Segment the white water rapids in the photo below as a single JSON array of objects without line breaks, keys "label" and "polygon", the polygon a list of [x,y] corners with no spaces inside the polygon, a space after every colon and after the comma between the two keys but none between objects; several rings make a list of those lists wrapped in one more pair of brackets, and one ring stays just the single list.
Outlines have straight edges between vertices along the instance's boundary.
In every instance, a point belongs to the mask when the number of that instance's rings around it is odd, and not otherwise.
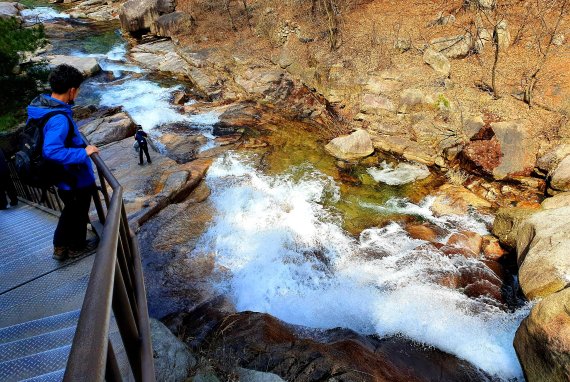
[{"label": "white water rapids", "polygon": [[[340,198],[339,188],[335,181],[307,165],[280,176],[266,176],[255,169],[252,158],[231,154],[215,161],[207,174],[207,183],[212,191],[211,200],[217,211],[214,221],[201,238],[193,257],[213,253],[220,276],[215,286],[232,297],[238,309],[266,312],[290,323],[315,328],[346,327],[363,334],[402,335],[453,354],[502,379],[523,378],[512,343],[516,329],[529,310],[527,306],[514,312],[506,312],[481,300],[470,299],[459,291],[440,286],[432,280],[441,270],[453,274],[458,268],[473,265],[478,260],[443,256],[432,251],[415,249],[424,242],[410,238],[399,224],[393,223],[381,228],[368,228],[356,239],[343,231],[341,216],[330,205]],[[164,87],[144,77],[130,76],[144,71],[126,61],[124,45],[118,45],[106,55],[97,56],[103,69],[114,73],[117,80],[110,82],[89,81],[82,87],[103,106],[121,106],[152,135],[160,124],[183,122],[203,127],[204,135],[211,136],[211,126],[219,116],[213,113],[191,116],[182,114],[168,101],[178,86]],[[394,199],[383,205],[362,205],[373,210],[419,216],[441,227],[486,232],[482,219],[455,216],[435,217],[429,209],[430,199],[419,205]],[[405,169],[384,167],[373,174],[378,181],[390,184],[426,175],[422,168],[411,174]],[[63,17],[55,11],[37,10],[27,16]]]},{"label": "white water rapids", "polygon": [[[363,334],[394,335],[400,334],[422,343],[428,344],[467,360],[491,374],[507,379],[521,377],[522,373],[512,343],[516,329],[528,312],[528,308],[509,313],[479,300],[470,299],[459,291],[443,287],[431,281],[430,277],[442,270],[450,272],[477,260],[445,256],[414,249],[424,242],[409,237],[399,224],[393,223],[385,227],[367,229],[355,240],[341,229],[338,214],[322,205],[325,200],[332,201],[339,197],[339,189],[332,179],[311,168],[295,169],[288,175],[269,177],[255,170],[248,157],[232,154],[215,161],[207,176],[207,182],[212,190],[211,199],[218,211],[215,220],[203,236],[193,256],[214,253],[222,281],[216,286],[232,297],[238,309],[266,312],[290,323],[316,328],[346,327]],[[433,223],[446,228],[469,229],[485,233],[484,223],[467,217],[434,217],[426,204],[420,206],[400,201],[393,201],[377,208],[400,209],[401,213],[424,216]]]}]

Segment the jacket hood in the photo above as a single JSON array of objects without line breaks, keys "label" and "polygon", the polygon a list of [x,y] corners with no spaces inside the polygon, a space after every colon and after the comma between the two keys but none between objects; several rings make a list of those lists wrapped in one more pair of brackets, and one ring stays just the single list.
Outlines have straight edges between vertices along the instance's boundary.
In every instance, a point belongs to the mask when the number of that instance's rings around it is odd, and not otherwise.
[{"label": "jacket hood", "polygon": [[41,118],[46,114],[53,111],[59,110],[64,112],[71,117],[72,115],[72,111],[71,106],[63,102],[51,97],[46,94],[42,94],[35,98],[30,104],[27,109],[28,115],[28,119],[37,119]]}]

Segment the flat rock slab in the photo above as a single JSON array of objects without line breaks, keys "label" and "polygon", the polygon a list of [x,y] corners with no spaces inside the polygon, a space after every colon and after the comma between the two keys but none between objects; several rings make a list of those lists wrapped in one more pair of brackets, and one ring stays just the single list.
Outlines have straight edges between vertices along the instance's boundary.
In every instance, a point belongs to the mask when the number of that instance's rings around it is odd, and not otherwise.
[{"label": "flat rock slab", "polygon": [[89,77],[99,72],[101,69],[96,59],[92,57],[81,57],[58,55],[47,57],[50,66],[56,66],[62,64],[66,64],[74,67],[78,69],[84,76]]}]

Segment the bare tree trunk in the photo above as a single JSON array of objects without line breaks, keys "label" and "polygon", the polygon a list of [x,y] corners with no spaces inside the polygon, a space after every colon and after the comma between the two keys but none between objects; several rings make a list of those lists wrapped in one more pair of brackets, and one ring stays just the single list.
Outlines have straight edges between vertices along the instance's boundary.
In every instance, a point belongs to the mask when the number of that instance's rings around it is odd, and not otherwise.
[{"label": "bare tree trunk", "polygon": [[546,49],[542,55],[541,59],[532,75],[529,77],[527,85],[525,89],[524,94],[523,101],[531,107],[532,105],[532,101],[534,88],[538,80],[538,76],[545,64],[551,48],[553,44],[554,39],[566,12],[566,8],[568,4],[568,0],[564,0],[561,5],[560,12],[557,19],[554,29],[551,31],[549,40]]},{"label": "bare tree trunk", "polygon": [[333,5],[333,0],[322,0],[323,5],[327,15],[327,20],[329,32],[329,38],[330,46],[331,50],[335,50],[337,48],[338,40],[337,42],[338,32],[338,23]]},{"label": "bare tree trunk", "polygon": [[247,3],[247,0],[242,0],[243,5],[245,10],[247,22],[249,29],[252,30],[252,26],[250,20],[250,15],[251,17]]},{"label": "bare tree trunk", "polygon": [[499,60],[500,50],[499,39],[497,30],[497,26],[495,26],[495,29],[493,33],[493,44],[495,48],[495,53],[493,65],[492,70],[492,84],[491,84],[493,91],[493,95],[495,99],[499,99],[498,91],[496,83],[496,73]]},{"label": "bare tree trunk", "polygon": [[237,31],[237,29],[234,22],[233,17],[230,10],[230,4],[231,0],[226,0],[225,3],[226,13],[227,11],[231,24],[231,26],[234,31]]}]

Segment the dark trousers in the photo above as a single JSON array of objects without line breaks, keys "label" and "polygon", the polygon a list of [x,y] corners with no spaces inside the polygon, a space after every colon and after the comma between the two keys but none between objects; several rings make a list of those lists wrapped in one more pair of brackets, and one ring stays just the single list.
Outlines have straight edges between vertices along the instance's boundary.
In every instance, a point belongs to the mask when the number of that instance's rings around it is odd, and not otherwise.
[{"label": "dark trousers", "polygon": [[90,206],[93,190],[92,188],[82,188],[73,190],[58,190],[59,196],[64,203],[64,207],[60,217],[54,234],[53,243],[54,247],[68,247],[79,249],[83,247],[86,243],[87,225],[89,221],[88,214]]},{"label": "dark trousers", "polygon": [[4,174],[0,174],[0,208],[2,209],[6,208],[8,203],[7,201],[6,194],[7,194],[10,201],[13,206],[18,203],[17,194],[14,185],[8,173]]},{"label": "dark trousers", "polygon": [[143,164],[143,151],[146,156],[147,162],[150,163],[152,162],[149,155],[148,146],[147,144],[140,144],[139,147],[139,163],[142,164]]}]

